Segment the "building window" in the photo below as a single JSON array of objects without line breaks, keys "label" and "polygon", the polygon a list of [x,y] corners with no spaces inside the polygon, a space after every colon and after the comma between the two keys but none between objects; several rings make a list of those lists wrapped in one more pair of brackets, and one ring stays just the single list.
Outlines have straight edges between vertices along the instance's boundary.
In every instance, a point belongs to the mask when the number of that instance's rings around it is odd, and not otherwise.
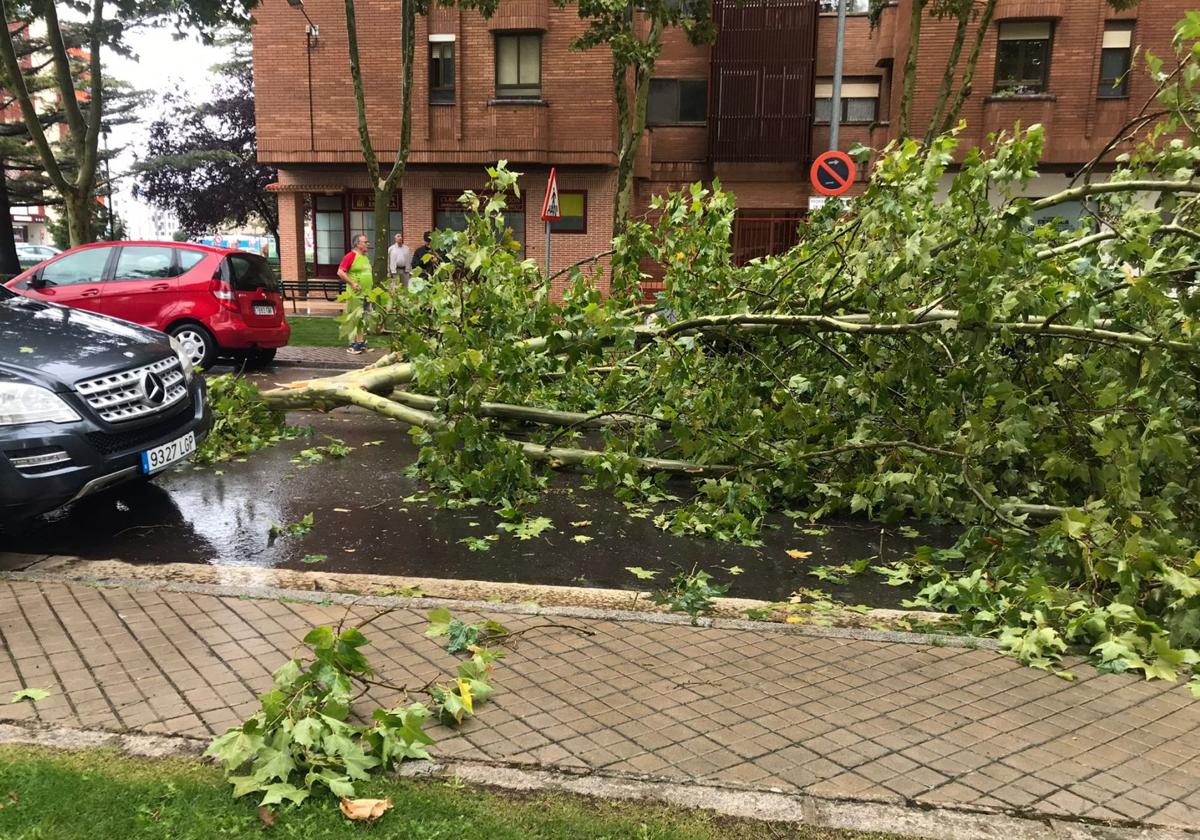
[{"label": "building window", "polygon": [[647,125],[656,126],[705,124],[707,117],[708,93],[707,80],[686,80],[653,78],[650,82],[647,111]]},{"label": "building window", "polygon": [[1018,21],[1000,23],[995,85],[995,92],[1002,94],[1036,94],[1045,93],[1048,87],[1048,75],[1052,44],[1052,24],[1047,21]]},{"label": "building window", "polygon": [[430,58],[429,63],[429,86],[431,103],[453,104],[455,100],[455,45],[453,41],[432,41],[429,45]]},{"label": "building window", "polygon": [[[451,231],[465,231],[467,227],[466,209],[459,200],[463,190],[434,190],[433,195],[433,227],[438,230]],[[506,206],[503,216],[505,227],[511,231],[513,239],[522,244],[521,255],[524,255],[525,225],[525,213],[524,196],[519,197],[510,194],[506,198]],[[478,192],[481,197],[486,199],[488,193]]]},{"label": "building window", "polygon": [[[349,243],[352,244],[360,234],[366,235],[373,253],[376,246],[375,239],[375,205],[373,193],[350,193],[349,225]],[[395,234],[402,232],[401,195],[396,191],[391,197],[389,216],[389,233],[387,242],[382,246],[386,249],[391,243]]]},{"label": "building window", "polygon": [[551,232],[556,233],[587,233],[587,195],[585,191],[559,191],[559,203],[561,219],[551,223]]},{"label": "building window", "polygon": [[496,36],[496,97],[500,99],[540,99],[542,94],[541,85],[541,49],[542,35],[535,33],[501,33]]},{"label": "building window", "polygon": [[[878,120],[879,92],[879,81],[844,81],[842,87],[841,112],[841,123],[846,124],[872,124]],[[821,81],[815,85],[814,118],[815,123],[827,124],[831,122],[832,108],[832,82]]]},{"label": "building window", "polygon": [[1099,98],[1122,98],[1128,95],[1128,78],[1132,60],[1133,21],[1112,21],[1106,25],[1102,42],[1101,65],[1098,93]]},{"label": "building window", "polygon": [[343,195],[317,195],[313,201],[315,237],[315,262],[319,265],[337,265],[346,251],[345,240],[345,227]]},{"label": "building window", "polygon": [[[847,14],[854,14],[856,15],[868,13],[870,0],[846,0],[846,8]],[[838,13],[838,0],[820,0],[819,5],[819,10],[821,14]]]}]

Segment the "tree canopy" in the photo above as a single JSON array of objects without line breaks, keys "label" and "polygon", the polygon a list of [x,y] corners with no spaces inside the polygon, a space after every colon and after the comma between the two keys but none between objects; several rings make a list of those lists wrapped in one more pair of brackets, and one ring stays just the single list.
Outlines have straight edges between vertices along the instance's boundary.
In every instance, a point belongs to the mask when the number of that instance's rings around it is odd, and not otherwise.
[{"label": "tree canopy", "polygon": [[164,113],[151,125],[145,158],[136,165],[138,193],[156,206],[171,211],[184,229],[196,235],[229,225],[242,226],[253,220],[262,223],[275,238],[278,253],[278,210],[276,200],[265,188],[277,178],[276,168],[258,163],[252,64],[245,32],[224,41],[235,50],[229,61],[214,69],[219,77],[207,101],[197,103],[184,93],[172,92],[163,97]]},{"label": "tree canopy", "polygon": [[[845,512],[886,521],[912,516],[961,524],[962,536],[952,549],[924,549],[905,562],[877,569],[892,581],[920,584],[915,604],[957,612],[970,631],[993,635],[1022,660],[1051,669],[1070,643],[1090,651],[1101,668],[1169,679],[1190,675],[1200,660],[1200,182],[1200,139],[1193,128],[1200,105],[1200,12],[1182,22],[1172,66],[1150,57],[1160,95],[1139,117],[1142,142],[1101,182],[1087,166],[1070,189],[1036,200],[1024,197],[1044,147],[1042,127],[1014,130],[960,156],[954,132],[926,147],[911,138],[882,149],[868,189],[850,203],[833,200],[808,220],[800,243],[787,254],[735,266],[729,249],[734,200],[700,185],[655,201],[656,223],[632,222],[615,242],[608,295],[577,269],[562,301],[549,300],[546,279],[533,261],[519,259],[502,221],[504,196],[518,180],[505,166],[494,168],[488,197],[467,193],[468,227],[448,238],[449,258],[407,290],[372,289],[370,296],[395,352],[364,370],[280,388],[264,396],[275,407],[358,405],[409,424],[420,447],[418,470],[446,504],[493,504],[511,518],[545,486],[547,468],[578,467],[629,505],[655,508],[657,524],[671,532],[753,543],[775,510],[805,521]],[[645,259],[661,265],[666,289],[652,305],[642,303],[639,267]],[[1085,198],[1091,211],[1075,224],[1038,219]]]}]

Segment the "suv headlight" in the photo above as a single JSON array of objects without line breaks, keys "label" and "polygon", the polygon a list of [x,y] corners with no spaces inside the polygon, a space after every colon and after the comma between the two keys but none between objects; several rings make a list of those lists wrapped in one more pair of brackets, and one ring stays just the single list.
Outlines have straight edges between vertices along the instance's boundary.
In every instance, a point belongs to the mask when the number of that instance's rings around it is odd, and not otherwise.
[{"label": "suv headlight", "polygon": [[0,383],[0,426],[45,422],[63,423],[80,420],[79,415],[60,397],[48,389],[36,385],[17,383]]},{"label": "suv headlight", "polygon": [[194,374],[194,368],[183,348],[176,338],[172,336],[168,340],[180,363],[184,378],[186,384],[190,384]]}]

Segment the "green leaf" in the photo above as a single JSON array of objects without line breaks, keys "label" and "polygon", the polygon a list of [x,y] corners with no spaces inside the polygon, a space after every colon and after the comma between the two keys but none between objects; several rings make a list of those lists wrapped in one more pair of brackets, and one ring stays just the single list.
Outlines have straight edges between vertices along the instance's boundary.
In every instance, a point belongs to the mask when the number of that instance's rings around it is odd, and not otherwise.
[{"label": "green leaf", "polygon": [[425,632],[425,636],[431,638],[447,635],[452,617],[450,610],[445,608],[436,608],[429,611],[428,616],[430,624]]},{"label": "green leaf", "polygon": [[50,692],[46,690],[38,688],[23,688],[14,692],[9,700],[10,704],[14,704],[25,700],[29,700],[35,702],[45,699],[50,696]]},{"label": "green leaf", "polygon": [[308,790],[286,783],[277,783],[263,787],[264,796],[260,802],[260,806],[280,804],[285,800],[297,805],[301,804],[311,794]]},{"label": "green leaf", "polygon": [[655,570],[648,570],[637,566],[632,567],[625,567],[625,569],[639,579],[643,580],[647,580],[655,578],[660,573]]},{"label": "green leaf", "polygon": [[300,562],[307,564],[318,564],[323,562],[328,559],[326,554],[307,554],[302,557]]}]

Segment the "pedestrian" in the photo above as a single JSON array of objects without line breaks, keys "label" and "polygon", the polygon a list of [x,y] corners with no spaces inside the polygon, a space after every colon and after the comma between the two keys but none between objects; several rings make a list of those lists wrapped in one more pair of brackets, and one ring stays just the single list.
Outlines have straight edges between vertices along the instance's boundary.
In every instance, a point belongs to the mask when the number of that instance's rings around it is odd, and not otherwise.
[{"label": "pedestrian", "polygon": [[412,262],[412,266],[421,268],[427,273],[431,273],[439,261],[438,254],[430,247],[431,237],[431,231],[426,231],[423,236],[423,244],[416,251],[413,256]]},{"label": "pedestrian", "polygon": [[[367,255],[370,247],[367,235],[359,234],[355,239],[352,250],[346,254],[339,265],[337,276],[356,292],[363,293],[372,279],[372,269],[370,260]],[[346,352],[357,355],[363,353],[367,348],[365,326],[361,326],[350,336],[351,342]],[[369,303],[363,300],[364,318],[369,311]]]},{"label": "pedestrian", "polygon": [[395,233],[394,242],[388,249],[388,274],[393,280],[399,279],[403,286],[407,289],[412,266],[413,255],[411,249],[405,244],[403,233]]}]

